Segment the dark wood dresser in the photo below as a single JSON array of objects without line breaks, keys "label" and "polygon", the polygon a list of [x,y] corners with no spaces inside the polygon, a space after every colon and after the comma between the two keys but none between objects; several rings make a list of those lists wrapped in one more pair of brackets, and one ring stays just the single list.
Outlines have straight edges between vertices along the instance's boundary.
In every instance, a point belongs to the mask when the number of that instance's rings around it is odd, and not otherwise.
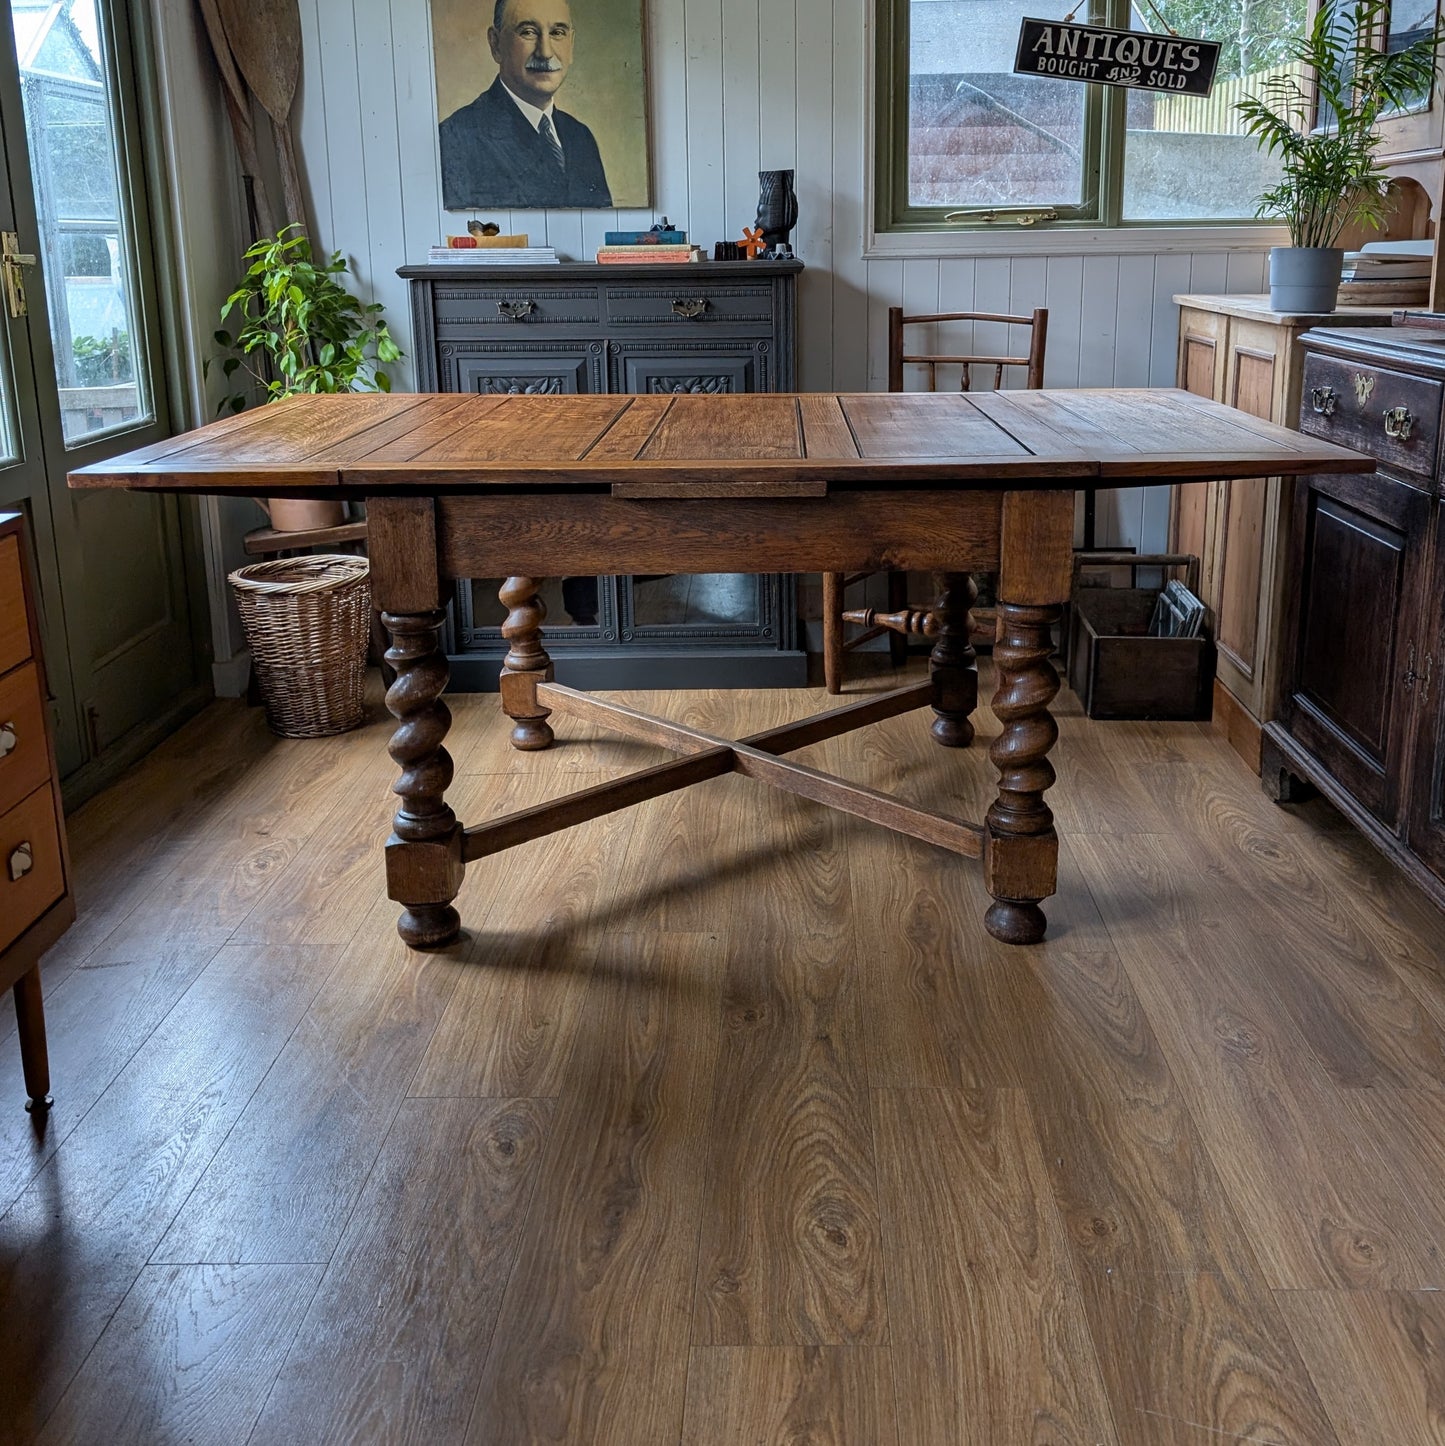
[{"label": "dark wood dresser", "polygon": [[1262,769],[1265,786],[1275,797],[1291,797],[1295,777],[1316,785],[1445,908],[1445,505],[1442,501],[1441,424],[1445,385],[1445,332],[1408,328],[1369,330],[1361,328],[1306,333],[1300,429],[1376,456],[1378,473],[1301,479],[1293,500],[1284,628],[1281,715],[1266,728]]},{"label": "dark wood dresser", "polygon": [[20,515],[0,512],[0,988],[13,986],[25,1086],[31,1104],[42,1108],[51,1103],[39,960],[44,952],[67,930],[75,915],[35,601],[26,540]]},{"label": "dark wood dresser", "polygon": [[[503,395],[602,393],[670,394],[795,391],[797,283],[802,263],[758,261],[661,266],[578,264],[536,266],[444,264],[400,269],[409,282],[418,390]],[[547,642],[560,681],[581,687],[800,686],[806,681],[806,658],[799,641],[795,577],[789,574],[551,578],[541,594],[548,611]],[[447,641],[454,689],[495,690],[505,645],[500,628],[508,610],[496,597],[503,579],[493,577],[458,586]]]}]

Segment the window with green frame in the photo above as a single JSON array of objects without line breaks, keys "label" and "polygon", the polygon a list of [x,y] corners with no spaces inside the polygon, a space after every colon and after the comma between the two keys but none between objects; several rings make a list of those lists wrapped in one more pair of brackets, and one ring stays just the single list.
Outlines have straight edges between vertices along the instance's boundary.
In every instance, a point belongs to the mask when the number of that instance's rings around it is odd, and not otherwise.
[{"label": "window with green frame", "polygon": [[[1288,42],[1305,28],[1309,0],[1158,0],[1158,12],[1144,0],[1084,0],[1075,8],[1055,0],[878,0],[876,222],[879,231],[950,229],[1013,223],[1092,226],[1222,224],[1254,221],[1255,198],[1278,176],[1278,162],[1262,154],[1238,121],[1232,104],[1286,64]],[[1081,22],[1215,40],[1224,45],[1210,97],[1165,95],[1011,73],[1023,17],[1061,18],[1071,13]]]}]

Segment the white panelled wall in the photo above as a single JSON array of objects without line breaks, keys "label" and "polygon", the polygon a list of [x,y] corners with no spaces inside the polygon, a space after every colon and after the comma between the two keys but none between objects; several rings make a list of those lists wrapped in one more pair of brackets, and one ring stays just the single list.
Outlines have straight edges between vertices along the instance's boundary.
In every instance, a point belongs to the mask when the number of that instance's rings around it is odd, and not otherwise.
[{"label": "white panelled wall", "polygon": [[[794,248],[807,265],[800,294],[800,370],[803,389],[874,390],[886,384],[886,308],[901,304],[910,310],[1051,308],[1046,383],[1055,386],[1172,385],[1175,372],[1178,292],[1262,291],[1264,250],[1030,256],[1027,233],[1013,256],[864,260],[865,0],[647,0],[654,207],[646,212],[518,212],[488,217],[555,247],[566,259],[589,259],[608,228],[645,227],[664,214],[710,250],[713,240],[737,237],[754,216],[760,168],[795,168],[800,210]],[[298,139],[319,243],[348,255],[363,293],[380,301],[403,348],[410,351],[407,292],[395,268],[425,260],[427,248],[467,219],[442,211],[427,0],[303,0],[303,80],[297,108]],[[1159,549],[1166,542],[1167,494],[1161,489],[1131,489],[1099,497],[1099,542]],[[586,44],[586,0],[573,0],[580,51]],[[405,363],[396,384],[411,384]]]}]

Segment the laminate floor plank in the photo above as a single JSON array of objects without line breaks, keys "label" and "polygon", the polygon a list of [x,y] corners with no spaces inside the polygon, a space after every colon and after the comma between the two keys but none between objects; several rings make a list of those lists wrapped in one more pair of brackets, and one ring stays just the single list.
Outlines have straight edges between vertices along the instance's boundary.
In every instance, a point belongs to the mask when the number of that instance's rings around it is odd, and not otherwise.
[{"label": "laminate floor plank", "polygon": [[[57,1148],[74,1129],[213,958],[215,949],[200,947],[176,951],[165,949],[135,962],[76,967],[64,978],[64,995],[47,997],[47,1042],[55,1104],[41,1116],[14,1109],[0,1110],[0,1214],[4,1213]],[[17,1036],[0,1041],[0,1079],[20,1079],[21,1064]]]},{"label": "laminate floor plank", "polygon": [[92,1442],[115,1446],[153,1446],[165,1442],[243,1442],[250,1433],[322,1274],[320,1267],[287,1265],[229,1266],[205,1265],[145,1267],[41,1433],[42,1446]]},{"label": "laminate floor plank", "polygon": [[240,947],[221,951],[0,1220],[0,1404],[0,1442],[30,1439],[63,1393],[337,961],[334,956],[300,949]]},{"label": "laminate floor plank", "polygon": [[382,899],[362,923],[360,941],[347,948],[152,1255],[154,1262],[326,1262],[331,1258],[427,1046],[465,968],[466,945],[426,954],[408,950],[391,928],[396,906]]},{"label": "laminate floor plank", "polygon": [[1194,1446],[1205,1440],[1260,1442],[1275,1446],[1337,1446],[1335,1430],[1273,1295],[1258,1277],[1245,1278],[1225,1268],[1146,1272],[1129,1263],[1107,1267],[1088,1262],[1079,1269],[1085,1313],[1106,1380],[1120,1442],[1128,1446]]},{"label": "laminate floor plank", "polygon": [[701,1347],[691,1351],[681,1446],[717,1446],[722,1443],[751,1446],[879,1446],[897,1446],[890,1352],[880,1349],[806,1346],[802,1347]]},{"label": "laminate floor plank", "polygon": [[[470,922],[469,966],[460,972],[456,989],[438,1025],[409,1092],[418,1096],[555,1097],[564,1091],[576,1035],[587,1022],[590,978],[600,927],[594,920],[608,912],[618,884],[616,861],[626,853],[636,825],[635,809],[628,809],[472,863],[459,907]],[[459,791],[468,806],[465,816],[476,823],[544,801],[559,792],[556,774],[533,778],[502,774],[464,777]],[[566,786],[591,784],[593,776],[568,774]]]},{"label": "laminate floor plank", "polygon": [[399,1112],[353,1217],[319,1288],[247,1446],[335,1443],[339,1446],[441,1446],[462,1441],[537,1173],[552,1106],[543,1100],[408,1100]]},{"label": "laminate floor plank", "polygon": [[709,1087],[713,1076],[719,991],[713,968],[719,952],[709,937],[607,936],[596,963],[590,1024],[573,1055],[572,1088],[556,1107],[518,1256],[502,1305],[466,1437],[473,1446],[540,1441],[591,1446],[674,1446],[682,1433],[692,1295],[706,1158]]},{"label": "laminate floor plank", "polygon": [[1345,881],[1343,888],[1369,919],[1378,946],[1438,1023],[1445,1026],[1445,915],[1354,828],[1330,830],[1319,822],[1322,814],[1339,817],[1324,800],[1314,800],[1312,806],[1284,810],[1299,816],[1308,833],[1301,846],[1333,878]]},{"label": "laminate floor plank", "polygon": [[[648,767],[673,756],[666,751],[595,728],[580,720],[555,712],[550,719],[556,739],[552,747],[538,752],[518,751],[510,745],[510,724],[504,724],[497,695],[471,695],[465,698],[447,697],[454,714],[453,730],[447,741],[455,761],[458,780],[473,774],[505,774],[536,778],[575,773],[612,775]],[[678,695],[648,691],[605,691],[599,696],[645,710],[665,714],[668,700]],[[553,787],[565,787],[560,780]]]},{"label": "laminate floor plank", "polygon": [[238,703],[214,703],[127,771],[118,783],[67,814],[66,828],[79,915],[69,931],[45,954],[46,988],[52,993],[66,971],[84,961],[204,831],[205,822],[260,761],[275,742],[256,712]]},{"label": "laminate floor plank", "polygon": [[[718,1062],[713,1088],[707,1183],[702,1202],[693,1343],[718,1346],[859,1345],[886,1342],[887,1329],[874,1157],[854,951],[832,930],[798,936],[786,949],[758,948],[746,937],[727,940]],[[815,860],[832,856],[839,902],[847,882],[836,843],[811,854]]]},{"label": "laminate floor plank", "polygon": [[750,936],[761,946],[783,947],[798,929],[796,909],[800,905],[811,910],[818,896],[831,897],[834,871],[824,865],[821,878],[815,877],[818,866],[811,854],[795,852],[791,844],[799,837],[823,838],[826,812],[822,806],[778,794],[755,781],[737,776],[723,776],[636,807],[634,846],[619,864],[619,886],[604,923],[609,930],[657,930],[668,933],[706,933],[745,919]]},{"label": "laminate floor plank", "polygon": [[1369,1142],[1372,1150],[1382,1163],[1382,1174],[1411,1203],[1433,1243],[1437,1268],[1445,1269],[1445,1129],[1445,1094],[1432,1090],[1388,1090],[1351,1091],[1344,1099],[1344,1116],[1350,1128]]},{"label": "laminate floor plank", "polygon": [[1395,1189],[1370,1143],[1347,1127],[1340,1093],[1329,1083],[1270,988],[1266,953],[1278,945],[1260,935],[1257,918],[1240,915],[1238,889],[1198,843],[1180,836],[1100,835],[1075,835],[1072,846],[1231,1200],[1248,1230],[1267,1283],[1276,1288],[1425,1288],[1442,1276],[1436,1241],[1414,1206]]},{"label": "laminate floor plank", "polygon": [[1279,1302],[1312,1371],[1342,1446],[1439,1446],[1445,1442],[1445,1295],[1439,1292],[1291,1291],[1279,1293]]},{"label": "laminate floor plank", "polygon": [[229,941],[257,905],[290,870],[321,825],[338,794],[350,796],[355,785],[375,776],[375,755],[383,734],[374,732],[372,748],[353,735],[343,735],[343,745],[316,751],[313,740],[274,739],[274,746],[228,794],[225,803],[201,810],[207,821],[203,829],[187,824],[188,847],[144,896],[144,908],[135,907],[87,956],[87,963],[106,963],[135,958],[160,938],[166,947],[220,945]]},{"label": "laminate floor plank", "polygon": [[874,1119],[878,1154],[898,1437],[902,1441],[981,1446],[1023,1446],[1041,1442],[1116,1443],[1112,1416],[1025,1095],[1019,1090],[875,1090]]},{"label": "laminate floor plank", "polygon": [[[1279,943],[1257,955],[1279,1003],[1333,1082],[1344,1088],[1399,1087],[1445,1089],[1445,1030],[1413,990],[1401,957],[1419,951],[1420,933],[1398,919],[1389,890],[1369,887],[1356,870],[1344,872],[1312,846],[1311,826],[1288,816],[1261,793],[1240,795],[1236,776],[1202,769],[1173,774],[1159,792],[1175,815],[1193,819],[1192,833],[1212,865],[1227,870],[1251,910],[1271,909],[1279,918]],[[1445,957],[1445,923],[1436,928],[1441,957]]]}]

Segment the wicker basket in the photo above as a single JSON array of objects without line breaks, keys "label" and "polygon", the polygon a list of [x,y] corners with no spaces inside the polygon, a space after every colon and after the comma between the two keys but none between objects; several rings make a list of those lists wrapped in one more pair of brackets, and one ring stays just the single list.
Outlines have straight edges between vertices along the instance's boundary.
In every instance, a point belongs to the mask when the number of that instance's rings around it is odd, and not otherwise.
[{"label": "wicker basket", "polygon": [[269,727],[283,737],[316,737],[337,734],[358,726],[364,719],[364,682],[371,618],[368,560],[348,555],[313,555],[270,560],[242,567],[229,575],[253,659]]}]

